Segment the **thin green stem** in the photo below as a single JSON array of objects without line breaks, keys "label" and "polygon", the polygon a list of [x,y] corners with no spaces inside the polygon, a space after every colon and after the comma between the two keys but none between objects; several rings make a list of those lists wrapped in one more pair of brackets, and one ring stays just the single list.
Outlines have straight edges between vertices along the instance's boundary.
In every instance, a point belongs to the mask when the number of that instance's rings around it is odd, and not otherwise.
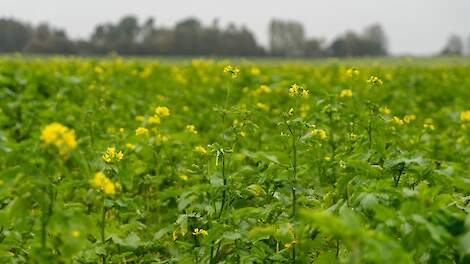
[{"label": "thin green stem", "polygon": [[[107,210],[106,208],[105,201],[105,197],[103,197],[103,203],[101,219],[100,226],[100,231],[101,241],[104,247],[105,243],[105,232],[106,214]],[[106,253],[103,257],[102,255],[102,263],[105,264],[106,262],[107,255]]]},{"label": "thin green stem", "polygon": [[227,181],[225,173],[225,155],[226,154],[222,153],[222,169],[223,187],[222,200],[221,207],[219,212],[218,219],[220,219],[222,215],[222,213],[224,209],[226,201],[226,189]]}]

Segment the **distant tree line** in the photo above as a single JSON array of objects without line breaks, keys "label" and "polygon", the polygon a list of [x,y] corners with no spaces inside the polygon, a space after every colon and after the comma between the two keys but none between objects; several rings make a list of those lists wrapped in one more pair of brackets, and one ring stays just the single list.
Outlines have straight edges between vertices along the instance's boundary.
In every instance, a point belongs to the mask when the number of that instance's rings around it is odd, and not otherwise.
[{"label": "distant tree line", "polygon": [[469,35],[468,41],[467,52],[465,52],[464,47],[464,42],[462,38],[458,35],[457,34],[454,34],[450,35],[447,41],[447,42],[441,52],[441,55],[446,55],[461,56],[465,54],[470,55],[470,37]]},{"label": "distant tree line", "polygon": [[383,29],[379,24],[374,24],[366,28],[362,34],[358,34],[352,31],[349,31],[333,40],[328,46],[324,39],[314,38],[306,39],[304,29],[301,23],[293,21],[289,21],[273,20],[270,25],[270,39],[271,55],[278,56],[292,56],[315,57],[335,56],[335,57],[358,56],[382,56],[387,55],[387,38]]},{"label": "distant tree line", "polygon": [[107,23],[97,25],[88,40],[71,40],[64,30],[54,28],[46,24],[34,26],[12,19],[0,19],[0,52],[19,52],[90,55],[97,54],[104,54],[115,52],[126,55],[208,55],[231,56],[264,56],[266,52],[256,41],[252,32],[244,26],[240,27],[232,23],[221,29],[216,19],[210,26],[205,26],[198,20],[194,18],[189,18],[179,22],[172,28],[156,27],[153,19],[149,18],[141,24],[135,16],[125,16],[116,23]]},{"label": "distant tree line", "polygon": [[[349,31],[328,42],[320,38],[306,38],[304,27],[301,23],[293,21],[272,20],[269,26],[269,47],[265,48],[258,44],[253,33],[248,28],[230,23],[222,28],[216,19],[209,25],[203,25],[197,18],[188,18],[178,22],[174,27],[168,27],[156,26],[154,19],[149,18],[141,24],[135,16],[125,16],[115,23],[106,23],[97,25],[88,39],[73,40],[68,37],[66,31],[46,24],[32,25],[14,19],[0,18],[0,53],[22,52],[48,54],[67,54],[88,55],[107,54],[113,52],[124,55],[189,55],[212,56],[274,56],[297,57],[322,57],[333,56],[337,57],[356,56],[382,56],[387,55],[387,38],[385,32],[379,24],[374,24],[367,27],[360,33]],[[453,34],[441,53],[447,55],[458,55],[463,53],[463,40],[459,37]]]}]

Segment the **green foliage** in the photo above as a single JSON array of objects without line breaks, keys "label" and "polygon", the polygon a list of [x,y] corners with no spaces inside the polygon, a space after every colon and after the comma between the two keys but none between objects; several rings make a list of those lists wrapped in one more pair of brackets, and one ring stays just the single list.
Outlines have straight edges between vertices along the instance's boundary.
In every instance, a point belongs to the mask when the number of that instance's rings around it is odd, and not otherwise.
[{"label": "green foliage", "polygon": [[178,64],[169,64],[148,60],[54,58],[35,60],[20,58],[0,58],[0,261],[5,263],[467,263],[470,259],[470,220],[469,211],[470,115],[466,115],[470,93],[469,67],[454,65],[419,65],[408,62],[350,68],[335,61],[323,65],[242,63],[236,67],[227,67],[228,61],[195,60]]}]

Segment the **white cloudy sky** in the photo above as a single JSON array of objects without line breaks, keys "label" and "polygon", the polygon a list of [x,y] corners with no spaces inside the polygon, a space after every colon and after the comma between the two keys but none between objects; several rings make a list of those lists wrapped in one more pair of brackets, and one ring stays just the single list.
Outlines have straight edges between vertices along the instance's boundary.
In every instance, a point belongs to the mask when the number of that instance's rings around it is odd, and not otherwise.
[{"label": "white cloudy sky", "polygon": [[154,17],[159,25],[171,26],[180,19],[190,16],[196,16],[205,23],[209,23],[215,18],[219,18],[222,25],[230,21],[246,25],[255,32],[260,43],[267,44],[267,33],[268,23],[272,18],[293,19],[303,22],[308,36],[319,36],[329,40],[349,29],[360,31],[366,25],[377,22],[382,24],[390,40],[390,51],[396,54],[410,53],[423,55],[432,53],[441,49],[450,33],[460,34],[466,41],[470,35],[470,0],[324,0],[320,1],[310,0],[238,0],[234,1],[218,0],[134,0],[130,1],[114,0],[0,0],[0,17],[12,17],[35,23],[47,21],[56,26],[65,28],[72,38],[87,37],[97,23],[113,21],[126,14],[135,14],[142,20],[149,16]]}]

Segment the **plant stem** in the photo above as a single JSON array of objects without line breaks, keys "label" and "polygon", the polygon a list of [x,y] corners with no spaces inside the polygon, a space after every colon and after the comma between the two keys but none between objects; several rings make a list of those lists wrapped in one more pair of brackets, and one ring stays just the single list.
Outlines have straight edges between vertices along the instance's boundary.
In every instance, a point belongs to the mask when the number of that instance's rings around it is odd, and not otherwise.
[{"label": "plant stem", "polygon": [[[295,220],[296,216],[296,185],[297,163],[297,145],[296,147],[297,138],[294,131],[287,122],[286,120],[285,122],[290,133],[292,138],[292,183],[291,181],[292,189],[292,214],[291,218]],[[294,264],[296,263],[296,255],[295,244],[293,244],[292,249],[292,260]]]},{"label": "plant stem", "polygon": [[[105,197],[103,197],[103,205],[101,218],[100,229],[101,243],[102,241],[103,247],[105,244],[105,232],[106,214],[107,210],[105,204]],[[103,264],[106,263],[106,255],[102,256],[102,260]]]},{"label": "plant stem", "polygon": [[226,154],[222,153],[222,169],[223,187],[222,200],[221,207],[219,212],[218,219],[220,219],[222,215],[223,210],[225,205],[226,195],[226,189],[227,181],[225,173],[225,155]]}]

